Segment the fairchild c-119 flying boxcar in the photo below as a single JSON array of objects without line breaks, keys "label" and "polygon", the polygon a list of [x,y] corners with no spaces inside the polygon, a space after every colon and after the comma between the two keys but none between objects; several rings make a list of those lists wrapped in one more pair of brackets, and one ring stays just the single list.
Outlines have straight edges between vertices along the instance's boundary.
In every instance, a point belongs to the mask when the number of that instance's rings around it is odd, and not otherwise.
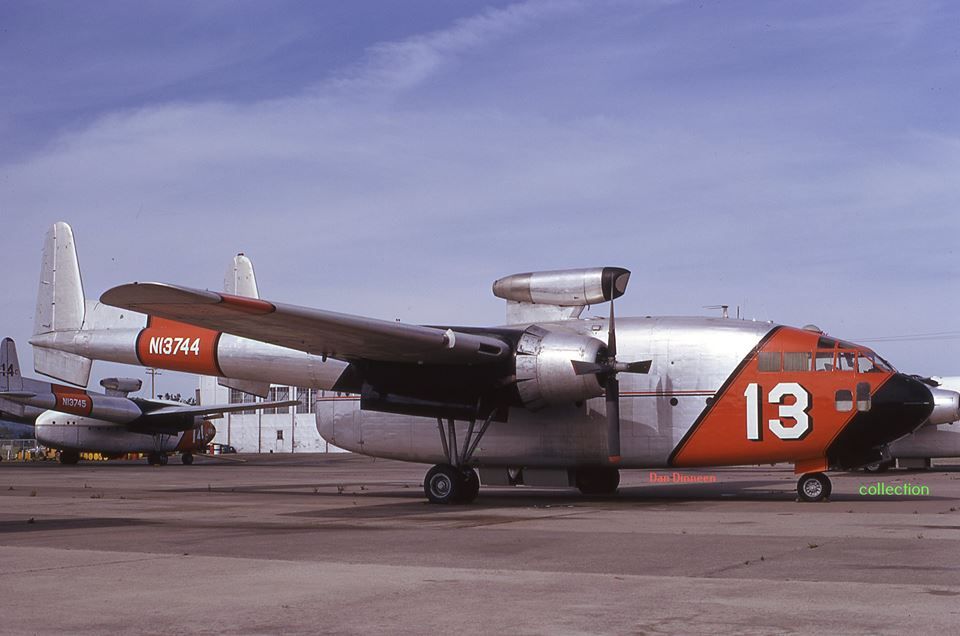
[{"label": "fairchild c-119 flying boxcar", "polygon": [[[825,470],[854,468],[885,459],[887,444],[925,425],[957,420],[958,393],[930,387],[897,371],[869,348],[831,338],[816,330],[721,318],[647,317],[614,319],[613,301],[625,292],[630,271],[610,267],[517,274],[494,282],[494,294],[507,301],[507,324],[494,327],[418,326],[266,301],[253,289],[227,284],[228,294],[157,283],[130,283],[106,291],[99,302],[84,301],[72,233],[66,224],[56,224],[48,235],[42,277],[51,281],[51,267],[58,272],[52,285],[41,284],[36,333],[32,339],[38,371],[72,382],[84,383],[92,358],[222,376],[239,383],[271,381],[359,394],[361,410],[342,414],[317,412],[318,428],[328,442],[367,455],[434,464],[425,477],[425,493],[432,502],[470,501],[479,491],[478,467],[489,483],[562,477],[589,494],[615,491],[623,468],[697,467],[790,462],[801,476],[796,487],[801,500],[821,500],[831,493]],[[579,318],[585,307],[610,302],[609,317]],[[42,312],[56,294],[58,315]]]}]

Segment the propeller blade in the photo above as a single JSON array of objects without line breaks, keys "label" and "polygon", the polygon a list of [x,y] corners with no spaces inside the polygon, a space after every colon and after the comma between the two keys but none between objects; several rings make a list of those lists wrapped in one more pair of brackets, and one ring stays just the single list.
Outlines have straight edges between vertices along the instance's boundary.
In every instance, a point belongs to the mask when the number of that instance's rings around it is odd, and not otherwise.
[{"label": "propeller blade", "polygon": [[652,363],[651,359],[645,361],[641,361],[629,363],[617,363],[615,371],[620,372],[644,374],[649,373]]},{"label": "propeller blade", "polygon": [[605,398],[607,421],[607,437],[608,459],[611,463],[616,464],[621,461],[620,448],[620,422],[619,399],[619,383],[615,375],[611,375],[606,382],[606,394]]},{"label": "propeller blade", "polygon": [[608,339],[607,348],[608,352],[607,354],[609,359],[613,360],[616,356],[616,352],[617,348],[616,341],[615,318],[614,313],[614,303],[612,299],[610,302],[610,312],[608,326]]},{"label": "propeller blade", "polygon": [[581,375],[599,374],[608,370],[605,366],[592,362],[588,362],[577,360],[571,360],[571,365],[572,363],[576,375],[580,376]]}]

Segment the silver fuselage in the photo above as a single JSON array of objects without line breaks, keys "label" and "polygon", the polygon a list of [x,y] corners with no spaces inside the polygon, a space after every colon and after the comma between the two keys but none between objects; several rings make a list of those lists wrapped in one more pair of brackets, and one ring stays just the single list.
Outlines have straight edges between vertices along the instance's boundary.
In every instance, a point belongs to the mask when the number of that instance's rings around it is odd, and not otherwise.
[{"label": "silver fuselage", "polygon": [[[665,466],[672,451],[707,406],[707,402],[766,333],[773,329],[773,324],[716,318],[657,317],[653,318],[624,318],[617,321],[619,359],[624,362],[652,360],[650,374],[621,374],[621,435],[622,468]],[[600,463],[605,456],[605,405],[602,397],[562,406],[552,406],[533,412],[523,408],[511,408],[507,422],[492,422],[478,447],[472,463],[483,467],[537,467],[566,468]],[[320,435],[333,445],[365,455],[425,463],[441,463],[446,460],[435,419],[359,410],[355,401],[334,398],[317,403],[317,424]],[[545,327],[606,338],[606,318],[597,318],[540,324]],[[464,440],[468,423],[457,422],[457,439]]]}]

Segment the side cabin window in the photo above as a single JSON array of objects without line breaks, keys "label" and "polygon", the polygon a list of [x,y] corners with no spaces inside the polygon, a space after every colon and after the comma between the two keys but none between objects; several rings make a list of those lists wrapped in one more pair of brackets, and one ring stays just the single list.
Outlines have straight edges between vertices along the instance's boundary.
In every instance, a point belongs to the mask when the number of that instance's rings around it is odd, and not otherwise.
[{"label": "side cabin window", "polygon": [[758,355],[758,368],[759,372],[777,372],[781,371],[781,352],[777,351],[767,352],[769,351],[761,351]]},{"label": "side cabin window", "polygon": [[803,352],[784,352],[783,357],[783,370],[790,372],[805,372],[811,370],[812,353],[805,351]]}]

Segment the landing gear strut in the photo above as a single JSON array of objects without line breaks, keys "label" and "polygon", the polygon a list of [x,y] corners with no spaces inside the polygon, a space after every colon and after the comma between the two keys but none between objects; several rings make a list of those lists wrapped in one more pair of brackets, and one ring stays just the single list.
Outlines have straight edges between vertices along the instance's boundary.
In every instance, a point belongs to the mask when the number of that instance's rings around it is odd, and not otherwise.
[{"label": "landing gear strut", "polygon": [[476,432],[476,420],[470,420],[462,448],[457,443],[455,423],[453,419],[448,419],[445,426],[443,419],[438,418],[437,423],[442,446],[448,462],[433,466],[424,478],[424,491],[429,501],[436,504],[469,503],[475,500],[479,493],[480,481],[476,470],[468,465],[494,415],[492,410]]},{"label": "landing gear strut", "polygon": [[814,502],[823,501],[829,498],[832,488],[830,479],[823,473],[816,472],[802,475],[797,482],[797,490],[799,498],[803,501],[808,502]]}]

